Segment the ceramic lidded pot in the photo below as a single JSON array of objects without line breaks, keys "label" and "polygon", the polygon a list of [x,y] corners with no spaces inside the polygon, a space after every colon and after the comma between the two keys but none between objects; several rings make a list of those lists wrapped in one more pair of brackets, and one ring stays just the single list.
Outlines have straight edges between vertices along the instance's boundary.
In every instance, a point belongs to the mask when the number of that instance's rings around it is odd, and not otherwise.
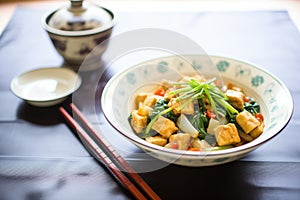
[{"label": "ceramic lidded pot", "polygon": [[[54,46],[58,52],[64,59],[67,63],[79,65],[82,63],[85,58],[94,59],[100,59],[101,55],[107,47],[108,42],[102,43],[102,42],[107,40],[110,36],[115,23],[115,16],[111,11],[103,7],[85,2],[82,0],[71,0],[69,5],[53,11],[43,17],[42,22],[42,26],[47,32]],[[98,48],[94,50],[96,46]]]}]

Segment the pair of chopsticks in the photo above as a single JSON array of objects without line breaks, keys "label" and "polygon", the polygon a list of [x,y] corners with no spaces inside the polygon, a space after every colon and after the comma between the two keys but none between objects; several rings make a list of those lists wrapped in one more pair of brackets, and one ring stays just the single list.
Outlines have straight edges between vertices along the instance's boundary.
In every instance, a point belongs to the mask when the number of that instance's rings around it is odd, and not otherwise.
[{"label": "pair of chopsticks", "polygon": [[[74,113],[85,127],[85,129],[81,127],[81,125],[67,112],[65,108],[59,106],[59,110],[66,120],[71,127],[77,131],[77,134],[81,136],[84,141],[94,152],[103,162],[108,168],[111,173],[128,189],[135,198],[140,200],[147,199],[143,193],[138,189],[138,187],[151,199],[156,200],[161,199],[153,190],[139,175],[111,146],[107,141],[96,132],[92,126],[77,107],[71,102],[70,107]],[[129,178],[121,171],[123,170],[127,171]],[[94,138],[101,145],[99,145],[92,139]],[[84,130],[87,129],[88,133]],[[103,153],[106,152],[107,154]]]}]

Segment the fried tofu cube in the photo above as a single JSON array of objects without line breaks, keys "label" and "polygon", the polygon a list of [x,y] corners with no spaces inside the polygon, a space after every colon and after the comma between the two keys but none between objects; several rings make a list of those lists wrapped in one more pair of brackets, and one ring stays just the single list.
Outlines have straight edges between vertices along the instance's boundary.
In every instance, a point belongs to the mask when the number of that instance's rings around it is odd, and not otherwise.
[{"label": "fried tofu cube", "polygon": [[169,141],[171,143],[176,143],[178,145],[178,149],[181,150],[187,150],[191,144],[191,143],[193,139],[190,135],[191,134],[185,133],[177,133],[179,134],[174,134],[170,136]]},{"label": "fried tofu cube", "polygon": [[229,123],[225,125],[220,125],[215,128],[215,135],[217,142],[218,145],[221,146],[229,145],[239,143],[241,140],[239,136],[238,131],[236,127],[233,123]]},{"label": "fried tofu cube", "polygon": [[156,104],[157,100],[156,96],[154,95],[148,95],[144,101],[143,104],[145,106],[152,107]]},{"label": "fried tofu cube", "polygon": [[176,98],[171,98],[168,104],[168,107],[172,107],[172,111],[173,111],[175,115],[178,115],[182,112],[179,110],[180,104],[179,100],[178,102]]},{"label": "fried tofu cube", "polygon": [[226,94],[226,95],[229,99],[230,104],[237,109],[242,110],[244,109],[244,96],[246,96],[242,92],[229,89],[228,89],[225,94]]},{"label": "fried tofu cube", "polygon": [[143,116],[139,115],[137,110],[133,110],[135,111],[132,111],[131,116],[132,114],[131,124],[136,133],[141,133],[144,127],[145,128],[147,124],[147,116]]},{"label": "fried tofu cube", "polygon": [[[193,114],[194,112],[194,106],[193,102],[191,102],[189,103],[181,109],[181,113],[184,114]],[[180,103],[181,105],[185,104],[187,100],[185,99],[183,100],[181,100]]]},{"label": "fried tofu cube", "polygon": [[169,89],[170,90],[167,90],[164,96],[164,98],[166,101],[170,101],[171,99],[176,97],[176,95],[169,92],[173,91]]},{"label": "fried tofu cube", "polygon": [[147,97],[148,96],[151,94],[147,93],[138,93],[137,95],[136,93],[135,102],[136,108],[139,108],[142,103],[144,102]]},{"label": "fried tofu cube", "polygon": [[249,112],[245,110],[244,110],[237,115],[236,120],[237,122],[244,131],[247,135],[248,134],[257,127],[259,126],[261,122],[254,116]]},{"label": "fried tofu cube", "polygon": [[178,115],[182,113],[183,114],[193,114],[194,112],[194,106],[193,102],[191,102],[186,105],[180,110],[179,110],[182,105],[186,103],[187,100],[181,100],[179,101],[175,98],[171,98],[171,99],[168,104],[169,107],[172,107],[172,109],[174,113],[174,114]]},{"label": "fried tofu cube", "polygon": [[161,146],[165,146],[167,143],[167,139],[166,139],[159,135],[156,136],[148,137],[145,138],[145,139],[147,142]]},{"label": "fried tofu cube", "polygon": [[168,138],[174,133],[178,130],[178,129],[173,121],[169,119],[162,116],[159,116],[156,122],[153,123],[152,129],[159,133],[162,137],[167,138]]},{"label": "fried tofu cube", "polygon": [[149,116],[152,112],[153,110],[154,109],[148,106],[143,105],[139,107],[137,113],[142,116]]},{"label": "fried tofu cube", "polygon": [[262,123],[248,134],[250,135],[250,136],[254,138],[256,138],[260,135],[261,135],[264,130],[265,125],[266,124]]}]

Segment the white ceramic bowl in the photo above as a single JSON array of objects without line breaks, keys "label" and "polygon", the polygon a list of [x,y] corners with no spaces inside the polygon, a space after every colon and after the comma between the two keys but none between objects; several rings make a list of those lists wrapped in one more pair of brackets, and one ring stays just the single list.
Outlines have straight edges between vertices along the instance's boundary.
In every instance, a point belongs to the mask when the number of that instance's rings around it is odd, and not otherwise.
[{"label": "white ceramic bowl", "polygon": [[95,60],[97,61],[100,59],[101,55],[107,48],[108,42],[103,42],[110,38],[113,28],[115,24],[115,15],[109,10],[105,8],[98,6],[100,8],[111,16],[112,20],[108,23],[100,27],[88,30],[76,31],[71,31],[61,30],[53,27],[49,25],[49,21],[51,18],[59,9],[50,12],[44,15],[42,19],[42,26],[49,36],[54,46],[57,51],[64,59],[67,63],[72,64],[79,65],[88,57],[91,61]]},{"label": "white ceramic bowl", "polygon": [[[293,99],[288,89],[280,80],[270,73],[259,67],[249,63],[229,58],[214,56],[209,56],[212,66],[208,63],[203,63],[201,57],[195,55],[185,56],[190,61],[181,60],[181,58],[174,56],[160,58],[149,61],[130,67],[111,78],[104,89],[101,100],[102,108],[105,116],[111,125],[130,141],[153,157],[168,162],[180,165],[189,166],[207,166],[220,164],[230,162],[238,159],[257,148],[278,134],[288,123],[292,115],[293,109]],[[184,74],[190,74],[190,72],[195,72],[190,63],[191,63],[205,75],[212,76],[211,71],[217,71],[225,82],[231,81],[242,87],[247,95],[254,97],[261,106],[261,111],[264,116],[264,121],[266,126],[263,134],[253,141],[238,147],[224,150],[208,152],[199,152],[185,151],[170,149],[151,144],[135,135],[130,126],[127,119],[133,106],[132,98],[135,92],[143,85],[166,79],[178,80],[178,77],[174,73],[174,69]]]},{"label": "white ceramic bowl", "polygon": [[13,93],[18,97],[28,102],[29,104],[40,107],[46,107],[55,105],[60,103],[65,100],[68,96],[78,89],[81,84],[81,78],[73,71],[66,68],[62,68],[52,67],[50,68],[41,68],[26,72],[20,75],[15,77],[11,82],[10,88]]}]

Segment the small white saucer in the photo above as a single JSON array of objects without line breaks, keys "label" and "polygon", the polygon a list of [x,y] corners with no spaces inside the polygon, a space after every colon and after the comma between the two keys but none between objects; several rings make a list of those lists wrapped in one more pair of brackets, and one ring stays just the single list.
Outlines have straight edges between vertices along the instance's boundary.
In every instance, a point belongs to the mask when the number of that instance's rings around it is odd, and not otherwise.
[{"label": "small white saucer", "polygon": [[14,78],[11,82],[10,88],[15,95],[20,98],[26,101],[30,104],[35,106],[42,107],[52,106],[60,103],[65,100],[67,96],[71,94],[78,89],[82,82],[80,77],[73,71],[69,69],[65,68],[55,67],[49,68],[41,68],[26,72]]}]

